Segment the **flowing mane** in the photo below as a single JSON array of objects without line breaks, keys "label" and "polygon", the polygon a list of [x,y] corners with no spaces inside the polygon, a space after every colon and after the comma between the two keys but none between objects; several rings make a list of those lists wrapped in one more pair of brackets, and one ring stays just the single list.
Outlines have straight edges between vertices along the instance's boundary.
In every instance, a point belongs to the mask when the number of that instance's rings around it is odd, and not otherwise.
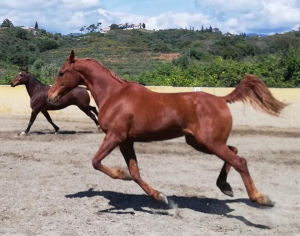
[{"label": "flowing mane", "polygon": [[85,60],[94,62],[101,66],[104,70],[105,71],[109,73],[112,77],[113,78],[118,81],[118,82],[123,84],[124,83],[138,83],[134,81],[129,81],[123,78],[122,78],[112,71],[110,70],[101,63],[98,61],[92,58],[81,58]]},{"label": "flowing mane", "polygon": [[28,74],[40,84],[42,85],[46,85],[43,83],[35,77],[32,73],[28,72]]}]

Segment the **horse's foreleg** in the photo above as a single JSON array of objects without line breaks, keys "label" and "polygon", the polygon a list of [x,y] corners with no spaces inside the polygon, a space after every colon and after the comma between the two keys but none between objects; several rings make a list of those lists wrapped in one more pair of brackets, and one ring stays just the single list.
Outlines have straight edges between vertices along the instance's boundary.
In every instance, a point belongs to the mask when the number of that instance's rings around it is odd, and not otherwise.
[{"label": "horse's foreleg", "polygon": [[233,152],[228,146],[224,145],[220,146],[216,146],[211,146],[211,150],[219,157],[224,161],[235,168],[240,174],[241,176],[247,191],[249,197],[252,201],[265,206],[274,206],[274,204],[269,197],[261,193],[257,190],[251,177],[247,166],[247,162],[244,158],[240,157]]},{"label": "horse's foreleg", "polygon": [[34,122],[39,112],[39,110],[35,110],[33,109],[31,113],[30,121],[29,122],[27,127],[25,131],[21,132],[20,135],[27,135],[29,133],[30,129]]},{"label": "horse's foreleg", "polygon": [[[232,189],[230,185],[227,181],[227,177],[231,167],[231,165],[226,162],[224,162],[224,164],[222,168],[216,183],[220,190],[226,195],[232,197],[234,196]],[[230,150],[231,150],[236,154],[238,153],[238,149],[232,146],[228,146]]]},{"label": "horse's foreleg", "polygon": [[55,125],[51,118],[49,114],[46,110],[41,111],[42,113],[50,124],[52,125],[55,130],[55,133],[58,133],[59,131],[59,127]]},{"label": "horse's foreleg", "polygon": [[156,200],[161,202],[168,203],[168,201],[165,195],[154,189],[141,178],[138,166],[138,164],[133,145],[133,143],[123,143],[119,145],[120,150],[125,160],[132,178],[148,195],[152,197]]},{"label": "horse's foreleg", "polygon": [[101,163],[104,158],[116,147],[122,142],[117,136],[111,133],[107,133],[100,148],[93,158],[92,159],[92,164],[94,168],[95,169],[100,171],[104,173],[114,179],[121,179],[125,180],[130,179],[123,170],[115,168],[110,168],[106,166],[105,166]]}]

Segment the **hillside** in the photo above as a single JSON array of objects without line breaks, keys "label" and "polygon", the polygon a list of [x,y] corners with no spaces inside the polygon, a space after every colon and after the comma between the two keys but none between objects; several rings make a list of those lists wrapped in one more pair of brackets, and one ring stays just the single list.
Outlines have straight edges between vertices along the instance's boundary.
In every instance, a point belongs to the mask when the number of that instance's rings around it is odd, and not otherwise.
[{"label": "hillside", "polygon": [[291,47],[300,48],[300,32],[292,32],[284,34],[267,36],[263,37],[255,36],[248,37],[244,34],[240,35],[222,34],[220,31],[216,32],[204,32],[178,29],[157,31],[137,30],[111,30],[107,34],[95,33],[89,33],[74,37],[48,33],[44,30],[39,31],[36,36],[31,33],[17,27],[0,29],[0,83],[5,84],[15,75],[19,67],[28,65],[31,71],[35,73],[37,77],[49,83],[53,80],[59,68],[71,50],[73,49],[78,57],[91,57],[100,61],[106,66],[120,75],[128,79],[139,80],[139,77],[156,70],[160,67],[163,62],[170,63],[176,66],[187,69],[186,67],[194,63],[205,65],[213,63],[216,58],[221,58],[224,60],[231,60],[238,63],[252,62],[256,58],[261,57],[265,58],[273,54],[278,56],[278,53],[286,51]]}]

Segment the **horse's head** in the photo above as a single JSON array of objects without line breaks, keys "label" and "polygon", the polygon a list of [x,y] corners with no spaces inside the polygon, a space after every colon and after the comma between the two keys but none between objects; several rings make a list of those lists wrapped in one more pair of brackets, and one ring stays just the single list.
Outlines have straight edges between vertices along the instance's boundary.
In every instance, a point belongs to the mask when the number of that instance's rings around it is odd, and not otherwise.
[{"label": "horse's head", "polygon": [[74,88],[81,84],[83,84],[84,78],[82,74],[75,69],[75,62],[76,64],[75,54],[73,50],[72,50],[70,54],[67,58],[65,62],[60,69],[58,74],[53,84],[47,93],[48,99],[50,102],[54,103],[59,100],[59,98],[66,94],[67,93]]},{"label": "horse's head", "polygon": [[20,85],[26,84],[29,78],[28,66],[27,68],[26,66],[25,70],[23,67],[17,76],[10,82],[10,85],[13,87]]}]

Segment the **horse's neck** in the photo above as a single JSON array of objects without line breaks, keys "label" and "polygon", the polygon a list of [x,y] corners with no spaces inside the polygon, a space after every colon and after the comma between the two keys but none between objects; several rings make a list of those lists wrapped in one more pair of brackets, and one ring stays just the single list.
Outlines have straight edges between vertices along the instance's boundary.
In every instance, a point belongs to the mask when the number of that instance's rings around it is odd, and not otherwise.
[{"label": "horse's neck", "polygon": [[27,82],[25,86],[26,86],[26,89],[30,97],[32,97],[36,92],[36,91],[40,90],[43,86],[37,79],[32,76]]},{"label": "horse's neck", "polygon": [[102,78],[97,80],[97,79],[91,82],[90,83],[89,85],[87,84],[96,103],[99,108],[103,106],[110,97],[114,94],[119,91],[119,89],[124,85],[112,78],[108,78],[104,79]]}]

